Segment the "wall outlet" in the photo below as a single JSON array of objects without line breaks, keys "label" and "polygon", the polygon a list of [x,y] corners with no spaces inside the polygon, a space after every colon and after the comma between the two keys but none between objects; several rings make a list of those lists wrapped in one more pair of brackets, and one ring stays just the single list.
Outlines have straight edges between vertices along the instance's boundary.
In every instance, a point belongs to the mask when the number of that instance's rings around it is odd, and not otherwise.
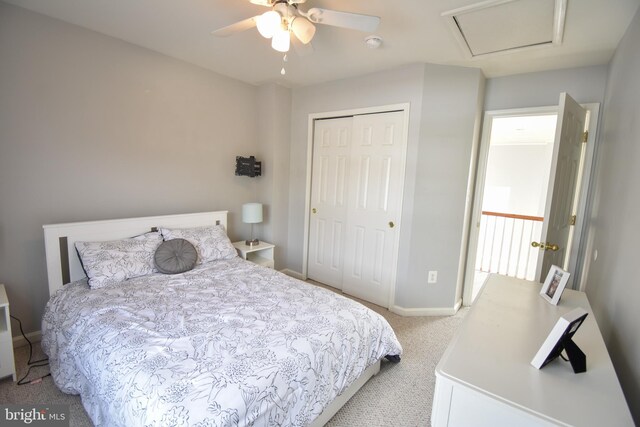
[{"label": "wall outlet", "polygon": [[437,279],[438,271],[434,270],[432,270],[428,272],[428,278],[427,283],[432,284],[433,284],[437,283]]}]

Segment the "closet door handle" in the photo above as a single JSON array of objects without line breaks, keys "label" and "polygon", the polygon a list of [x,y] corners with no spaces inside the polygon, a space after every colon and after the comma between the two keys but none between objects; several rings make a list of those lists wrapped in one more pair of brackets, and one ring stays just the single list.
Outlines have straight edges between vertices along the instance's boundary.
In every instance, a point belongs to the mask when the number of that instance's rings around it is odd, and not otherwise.
[{"label": "closet door handle", "polygon": [[390,221],[388,224],[390,228],[394,228],[395,225],[393,221]]}]

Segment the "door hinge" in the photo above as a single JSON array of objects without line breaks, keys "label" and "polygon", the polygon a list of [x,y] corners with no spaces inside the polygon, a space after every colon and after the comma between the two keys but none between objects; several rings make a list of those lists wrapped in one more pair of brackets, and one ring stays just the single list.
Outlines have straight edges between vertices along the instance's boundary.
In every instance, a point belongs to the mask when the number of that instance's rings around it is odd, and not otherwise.
[{"label": "door hinge", "polygon": [[585,143],[587,143],[588,139],[589,132],[587,131],[586,130],[583,134],[582,142]]},{"label": "door hinge", "polygon": [[576,222],[576,215],[572,215],[570,218],[569,225],[575,226]]}]

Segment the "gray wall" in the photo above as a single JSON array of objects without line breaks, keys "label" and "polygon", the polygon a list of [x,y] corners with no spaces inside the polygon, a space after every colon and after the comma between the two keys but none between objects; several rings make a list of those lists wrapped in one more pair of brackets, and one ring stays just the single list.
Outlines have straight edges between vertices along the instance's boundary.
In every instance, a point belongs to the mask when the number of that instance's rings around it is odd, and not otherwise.
[{"label": "gray wall", "polygon": [[593,66],[522,74],[497,78],[487,79],[484,107],[485,111],[505,109],[534,107],[558,105],[560,92],[566,92],[580,103],[603,103],[607,74],[607,65]]},{"label": "gray wall", "polygon": [[[303,245],[308,124],[308,114],[410,102],[410,110],[407,159],[395,304],[404,308],[451,308],[455,305],[460,245],[464,231],[464,204],[479,101],[482,96],[483,77],[479,70],[427,64],[418,64],[358,77],[293,90],[291,147],[289,228],[287,268],[301,272],[303,262]],[[426,274],[428,269],[439,270],[439,284],[427,287]]]},{"label": "gray wall", "polygon": [[258,89],[136,46],[0,2],[0,282],[5,284],[13,313],[22,319],[27,332],[39,329],[44,306],[48,298],[42,224],[229,209],[231,237],[244,235],[238,212],[241,204],[256,198],[256,180],[234,176],[235,155],[252,155],[257,148]]},{"label": "gray wall", "polygon": [[263,175],[257,182],[257,201],[263,202],[264,218],[264,223],[260,225],[259,238],[276,245],[275,254],[275,269],[283,269],[285,265],[286,251],[288,240],[289,177],[291,117],[291,90],[276,84],[267,84],[259,87],[258,102],[259,107],[258,124],[259,134],[256,155],[263,163]]},{"label": "gray wall", "polygon": [[597,261],[591,261],[588,268],[587,293],[633,414],[636,424],[640,424],[640,329],[638,325],[638,302],[640,298],[640,286],[638,276],[638,253],[640,205],[640,193],[637,188],[640,180],[640,13],[638,12],[618,48],[610,66],[603,115],[603,129],[600,133],[599,155],[596,167],[596,182],[593,207],[588,237],[589,244],[588,259],[593,260],[594,250],[598,252]]},{"label": "gray wall", "polygon": [[[405,307],[453,307],[461,298],[464,265],[461,261],[461,245],[467,238],[467,200],[468,184],[475,159],[474,145],[478,138],[485,80],[483,75],[478,69],[433,65],[427,64],[425,68],[419,151],[416,160],[416,184],[414,194],[413,225],[411,230],[410,251],[398,276],[400,291],[396,293],[396,304]],[[438,270],[438,284],[426,286],[426,275],[429,270]]]}]

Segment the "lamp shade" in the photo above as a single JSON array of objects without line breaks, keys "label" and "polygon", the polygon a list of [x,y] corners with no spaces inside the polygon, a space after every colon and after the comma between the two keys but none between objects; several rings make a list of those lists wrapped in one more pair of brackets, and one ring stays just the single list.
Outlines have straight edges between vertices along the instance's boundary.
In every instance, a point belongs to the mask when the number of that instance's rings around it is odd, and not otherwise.
[{"label": "lamp shade", "polygon": [[261,223],[263,220],[263,205],[260,203],[247,203],[242,205],[242,221],[245,223],[251,223],[249,224],[257,223]]}]

